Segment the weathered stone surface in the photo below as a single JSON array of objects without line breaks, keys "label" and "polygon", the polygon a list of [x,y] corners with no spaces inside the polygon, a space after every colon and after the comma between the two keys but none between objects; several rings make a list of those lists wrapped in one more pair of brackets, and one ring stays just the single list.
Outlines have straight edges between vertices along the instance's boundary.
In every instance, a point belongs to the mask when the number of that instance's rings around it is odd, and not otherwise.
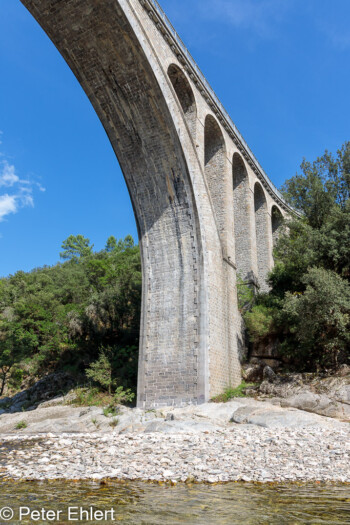
[{"label": "weathered stone surface", "polygon": [[[147,410],[135,408],[120,407],[118,414],[114,417],[104,415],[102,407],[52,406],[31,411],[10,414],[6,413],[0,415],[0,434],[12,433],[29,434],[41,432],[52,432],[56,433],[71,432],[89,432],[96,431],[108,433],[114,432],[124,434],[144,432],[148,433],[159,432],[172,434],[182,432],[196,433],[231,428],[232,422],[242,424],[249,424],[267,427],[296,428],[307,426],[337,427],[345,424],[329,418],[288,407],[282,408],[269,402],[257,401],[251,398],[237,398],[227,403],[208,403],[197,406],[191,405],[182,408],[168,407],[164,410]],[[26,427],[18,430],[17,425],[25,421]]]},{"label": "weathered stone surface", "polygon": [[[0,477],[15,479],[99,479],[105,478],[219,482],[224,481],[305,481],[309,480],[350,482],[350,429],[349,424],[293,409],[283,409],[251,399],[238,399],[225,404],[208,404],[154,411],[122,409],[117,426],[107,432],[103,425],[79,432],[62,433],[63,429],[74,423],[75,430],[88,429],[89,420],[109,422],[113,419],[102,416],[102,410],[97,408],[73,409],[69,407],[39,409],[25,416],[37,418],[37,423],[29,422],[28,428],[12,434],[0,434]],[[0,430],[9,421],[13,422],[20,414],[0,416]],[[49,425],[51,421],[52,432],[40,432],[45,428],[38,423]],[[165,414],[174,414],[175,420],[164,421]],[[233,415],[243,423],[238,424],[228,421]]]},{"label": "weathered stone surface", "polygon": [[269,366],[265,366],[263,370],[263,379],[268,381],[270,382],[274,382],[276,379],[277,378],[276,374],[273,369]]},{"label": "weathered stone surface", "polygon": [[340,377],[344,377],[348,375],[350,376],[350,366],[344,364],[342,365],[341,365],[337,373],[338,376]]},{"label": "weathered stone surface", "polygon": [[235,411],[232,417],[232,422],[236,423],[257,425],[268,428],[299,428],[325,426],[337,426],[342,424],[336,421],[325,419],[318,415],[309,413],[299,410],[284,410],[278,407],[269,404],[270,405],[264,407],[259,406],[257,407],[252,406],[242,407]]},{"label": "weathered stone surface", "polygon": [[263,377],[264,367],[265,369],[264,365],[260,364],[256,364],[245,369],[244,374],[244,378],[247,382],[251,382],[253,383],[257,382],[262,381]]},{"label": "weathered stone surface", "polygon": [[263,395],[274,396],[275,400],[283,407],[293,407],[317,414],[340,419],[346,421],[350,421],[350,375],[337,374],[331,377],[322,378],[309,374],[291,374],[287,376],[277,376],[272,382],[265,380],[260,386],[258,392]]},{"label": "weathered stone surface", "polygon": [[306,411],[326,416],[340,419],[350,421],[350,402],[338,402],[324,394],[321,395],[309,392],[304,392],[281,400],[281,407],[294,407]]},{"label": "weathered stone surface", "polygon": [[61,394],[68,391],[76,384],[74,379],[71,375],[64,372],[57,372],[46,376],[27,389],[17,393],[12,397],[7,397],[1,400],[0,401],[0,407],[6,412],[14,413],[25,410],[33,410],[39,405],[43,407],[61,403],[70,400]]}]

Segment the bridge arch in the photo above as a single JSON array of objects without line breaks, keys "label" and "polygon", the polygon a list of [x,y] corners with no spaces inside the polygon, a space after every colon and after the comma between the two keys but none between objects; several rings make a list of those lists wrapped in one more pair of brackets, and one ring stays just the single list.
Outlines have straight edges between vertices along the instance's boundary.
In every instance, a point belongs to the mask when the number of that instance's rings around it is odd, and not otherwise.
[{"label": "bridge arch", "polygon": [[248,174],[243,160],[239,153],[235,152],[233,156],[232,161],[233,200],[234,216],[234,225],[235,247],[236,261],[237,271],[241,278],[245,280],[252,280],[252,266],[250,220],[250,191]]},{"label": "bridge arch", "polygon": [[195,138],[196,134],[197,107],[193,91],[185,74],[177,65],[171,64],[168,69],[168,75],[184,113],[186,121],[189,127],[192,137]]},{"label": "bridge arch", "polygon": [[267,202],[264,190],[260,183],[256,182],[254,186],[254,202],[255,218],[256,240],[257,259],[258,269],[258,281],[261,291],[265,291],[269,288],[265,280],[270,269],[270,263],[269,229],[268,213]]},{"label": "bridge arch", "polygon": [[279,208],[275,205],[273,205],[271,209],[271,224],[272,232],[273,246],[275,245],[282,230],[283,224],[283,219],[284,221],[283,215]]},{"label": "bridge arch", "polygon": [[138,391],[138,405],[149,407],[203,401],[208,398],[208,379],[203,361],[206,357],[199,351],[204,313],[207,306],[204,300],[200,302],[200,294],[204,295],[202,271],[203,253],[198,210],[186,156],[163,90],[168,81],[165,70],[162,85],[155,74],[151,47],[147,47],[137,30],[137,22],[126,2],[118,0],[63,2],[55,0],[21,0],[53,42],[72,70],[91,102],[106,132],[123,171],[135,213],[141,251],[143,280]]},{"label": "bridge arch", "polygon": [[[46,32],[70,67],[89,98],[107,134],[121,166],[129,191],[135,214],[141,249],[143,280],[138,391],[138,407],[153,407],[206,401],[229,385],[236,386],[241,380],[238,350],[242,329],[237,305],[234,236],[233,186],[228,166],[226,142],[230,152],[243,148],[249,166],[249,174],[263,181],[274,202],[283,203],[175,32],[157,2],[146,0],[21,0]],[[258,184],[254,189],[254,209],[252,186],[249,194],[251,253],[255,275],[258,250],[260,284],[262,288],[271,260],[271,224],[263,188]],[[246,178],[238,157],[233,162],[238,200],[240,188],[245,188]],[[203,132],[195,131],[198,121],[205,124]],[[241,257],[239,264],[243,269],[245,263]]]},{"label": "bridge arch", "polygon": [[226,212],[225,207],[226,203],[225,194],[226,196],[225,184],[227,164],[226,153],[226,146],[224,137],[220,127],[215,118],[211,115],[207,115],[205,119],[204,132],[204,157],[205,175],[214,208],[215,215],[221,238],[223,238],[226,228]]}]

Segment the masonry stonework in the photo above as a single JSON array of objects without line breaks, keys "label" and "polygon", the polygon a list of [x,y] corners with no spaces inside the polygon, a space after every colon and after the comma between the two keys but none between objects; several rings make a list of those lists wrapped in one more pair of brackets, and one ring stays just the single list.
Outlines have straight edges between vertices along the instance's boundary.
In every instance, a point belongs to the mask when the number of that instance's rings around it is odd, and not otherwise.
[{"label": "masonry stonework", "polygon": [[[242,320],[237,310],[236,267],[247,280],[256,280],[264,289],[266,273],[273,266],[272,245],[279,225],[272,216],[272,206],[283,217],[291,211],[265,174],[155,0],[21,0],[51,39],[70,67],[90,100],[108,136],[123,171],[135,212],[142,257],[143,282],[138,391],[138,407],[153,407],[205,402],[228,386],[236,386],[240,381],[240,358],[243,342]],[[260,194],[256,194],[257,182]]]}]

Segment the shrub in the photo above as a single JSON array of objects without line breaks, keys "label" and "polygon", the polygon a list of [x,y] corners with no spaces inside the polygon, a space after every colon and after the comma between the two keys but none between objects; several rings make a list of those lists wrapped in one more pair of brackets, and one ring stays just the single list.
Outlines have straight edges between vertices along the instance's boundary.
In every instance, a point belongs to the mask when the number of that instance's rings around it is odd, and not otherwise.
[{"label": "shrub", "polygon": [[27,428],[28,425],[26,424],[28,423],[23,420],[19,422],[18,422],[15,427],[16,430],[19,430]]},{"label": "shrub", "polygon": [[254,303],[254,292],[253,288],[251,284],[246,282],[241,278],[239,274],[237,276],[237,286],[238,306],[239,310],[242,314],[247,311],[251,309]]},{"label": "shrub", "polygon": [[89,368],[86,371],[86,376],[93,381],[99,385],[103,390],[107,390],[110,395],[113,389],[116,384],[116,380],[112,376],[113,371],[111,363],[109,358],[106,354],[104,349],[101,350],[98,360],[91,364]]},{"label": "shrub", "polygon": [[252,309],[244,314],[244,320],[246,324],[252,342],[256,342],[265,338],[273,332],[274,318],[274,309],[268,306],[261,304],[257,304],[252,307]]},{"label": "shrub", "polygon": [[114,394],[114,400],[115,404],[129,403],[133,401],[135,394],[129,389],[124,390],[123,386],[119,386],[116,390]]},{"label": "shrub", "polygon": [[319,268],[311,268],[303,279],[306,288],[304,293],[287,293],[283,305],[280,322],[288,324],[291,334],[282,345],[282,349],[301,364],[311,367],[315,364],[321,368],[335,367],[348,361],[350,356],[350,286],[348,282],[332,271]]},{"label": "shrub", "polygon": [[117,407],[113,404],[111,404],[109,405],[103,409],[103,415],[106,417],[112,416],[116,416],[118,412],[118,411]]},{"label": "shrub", "polygon": [[243,381],[239,386],[235,388],[229,387],[221,394],[213,398],[212,401],[217,403],[222,402],[228,402],[230,399],[239,397],[239,398],[247,396],[245,392],[246,388],[254,386],[254,384],[250,383],[246,383]]}]

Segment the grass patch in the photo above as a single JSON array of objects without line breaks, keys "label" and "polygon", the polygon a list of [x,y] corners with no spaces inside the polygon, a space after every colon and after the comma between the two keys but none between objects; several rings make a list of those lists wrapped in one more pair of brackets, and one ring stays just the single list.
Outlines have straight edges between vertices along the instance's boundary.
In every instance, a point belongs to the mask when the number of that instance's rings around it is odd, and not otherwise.
[{"label": "grass patch", "polygon": [[16,430],[19,430],[27,428],[27,421],[26,423],[23,419],[22,421],[18,422],[16,426],[15,427]]},{"label": "grass patch", "polygon": [[119,412],[117,407],[115,405],[111,404],[103,409],[103,415],[106,417],[111,417],[109,416],[115,417],[118,413]]},{"label": "grass patch", "polygon": [[107,407],[105,415],[110,415],[115,416],[118,412],[117,405],[123,404],[130,405],[135,396],[131,389],[125,389],[121,386],[119,386],[114,393],[110,393],[103,391],[96,387],[81,387],[74,390],[75,398],[67,403],[68,404],[78,406],[90,406]]},{"label": "grass patch", "polygon": [[114,400],[113,401],[113,396],[105,392],[101,392],[98,388],[79,388],[75,390],[76,396],[74,400],[68,402],[68,404],[74,405],[79,407],[86,406],[99,406],[103,407],[112,405]]},{"label": "grass patch", "polygon": [[111,422],[110,420],[109,427],[110,425],[113,429],[114,428],[118,425],[119,421],[118,418],[113,418]]},{"label": "grass patch", "polygon": [[229,387],[221,394],[212,398],[212,401],[217,403],[222,402],[227,402],[232,399],[237,397],[239,398],[246,397],[246,393],[245,392],[246,388],[254,386],[254,384],[252,383],[247,383],[243,381],[240,385],[235,388]]},{"label": "grass patch", "polygon": [[98,422],[96,418],[92,418],[91,421],[95,426],[98,430],[100,428],[100,424]]}]

